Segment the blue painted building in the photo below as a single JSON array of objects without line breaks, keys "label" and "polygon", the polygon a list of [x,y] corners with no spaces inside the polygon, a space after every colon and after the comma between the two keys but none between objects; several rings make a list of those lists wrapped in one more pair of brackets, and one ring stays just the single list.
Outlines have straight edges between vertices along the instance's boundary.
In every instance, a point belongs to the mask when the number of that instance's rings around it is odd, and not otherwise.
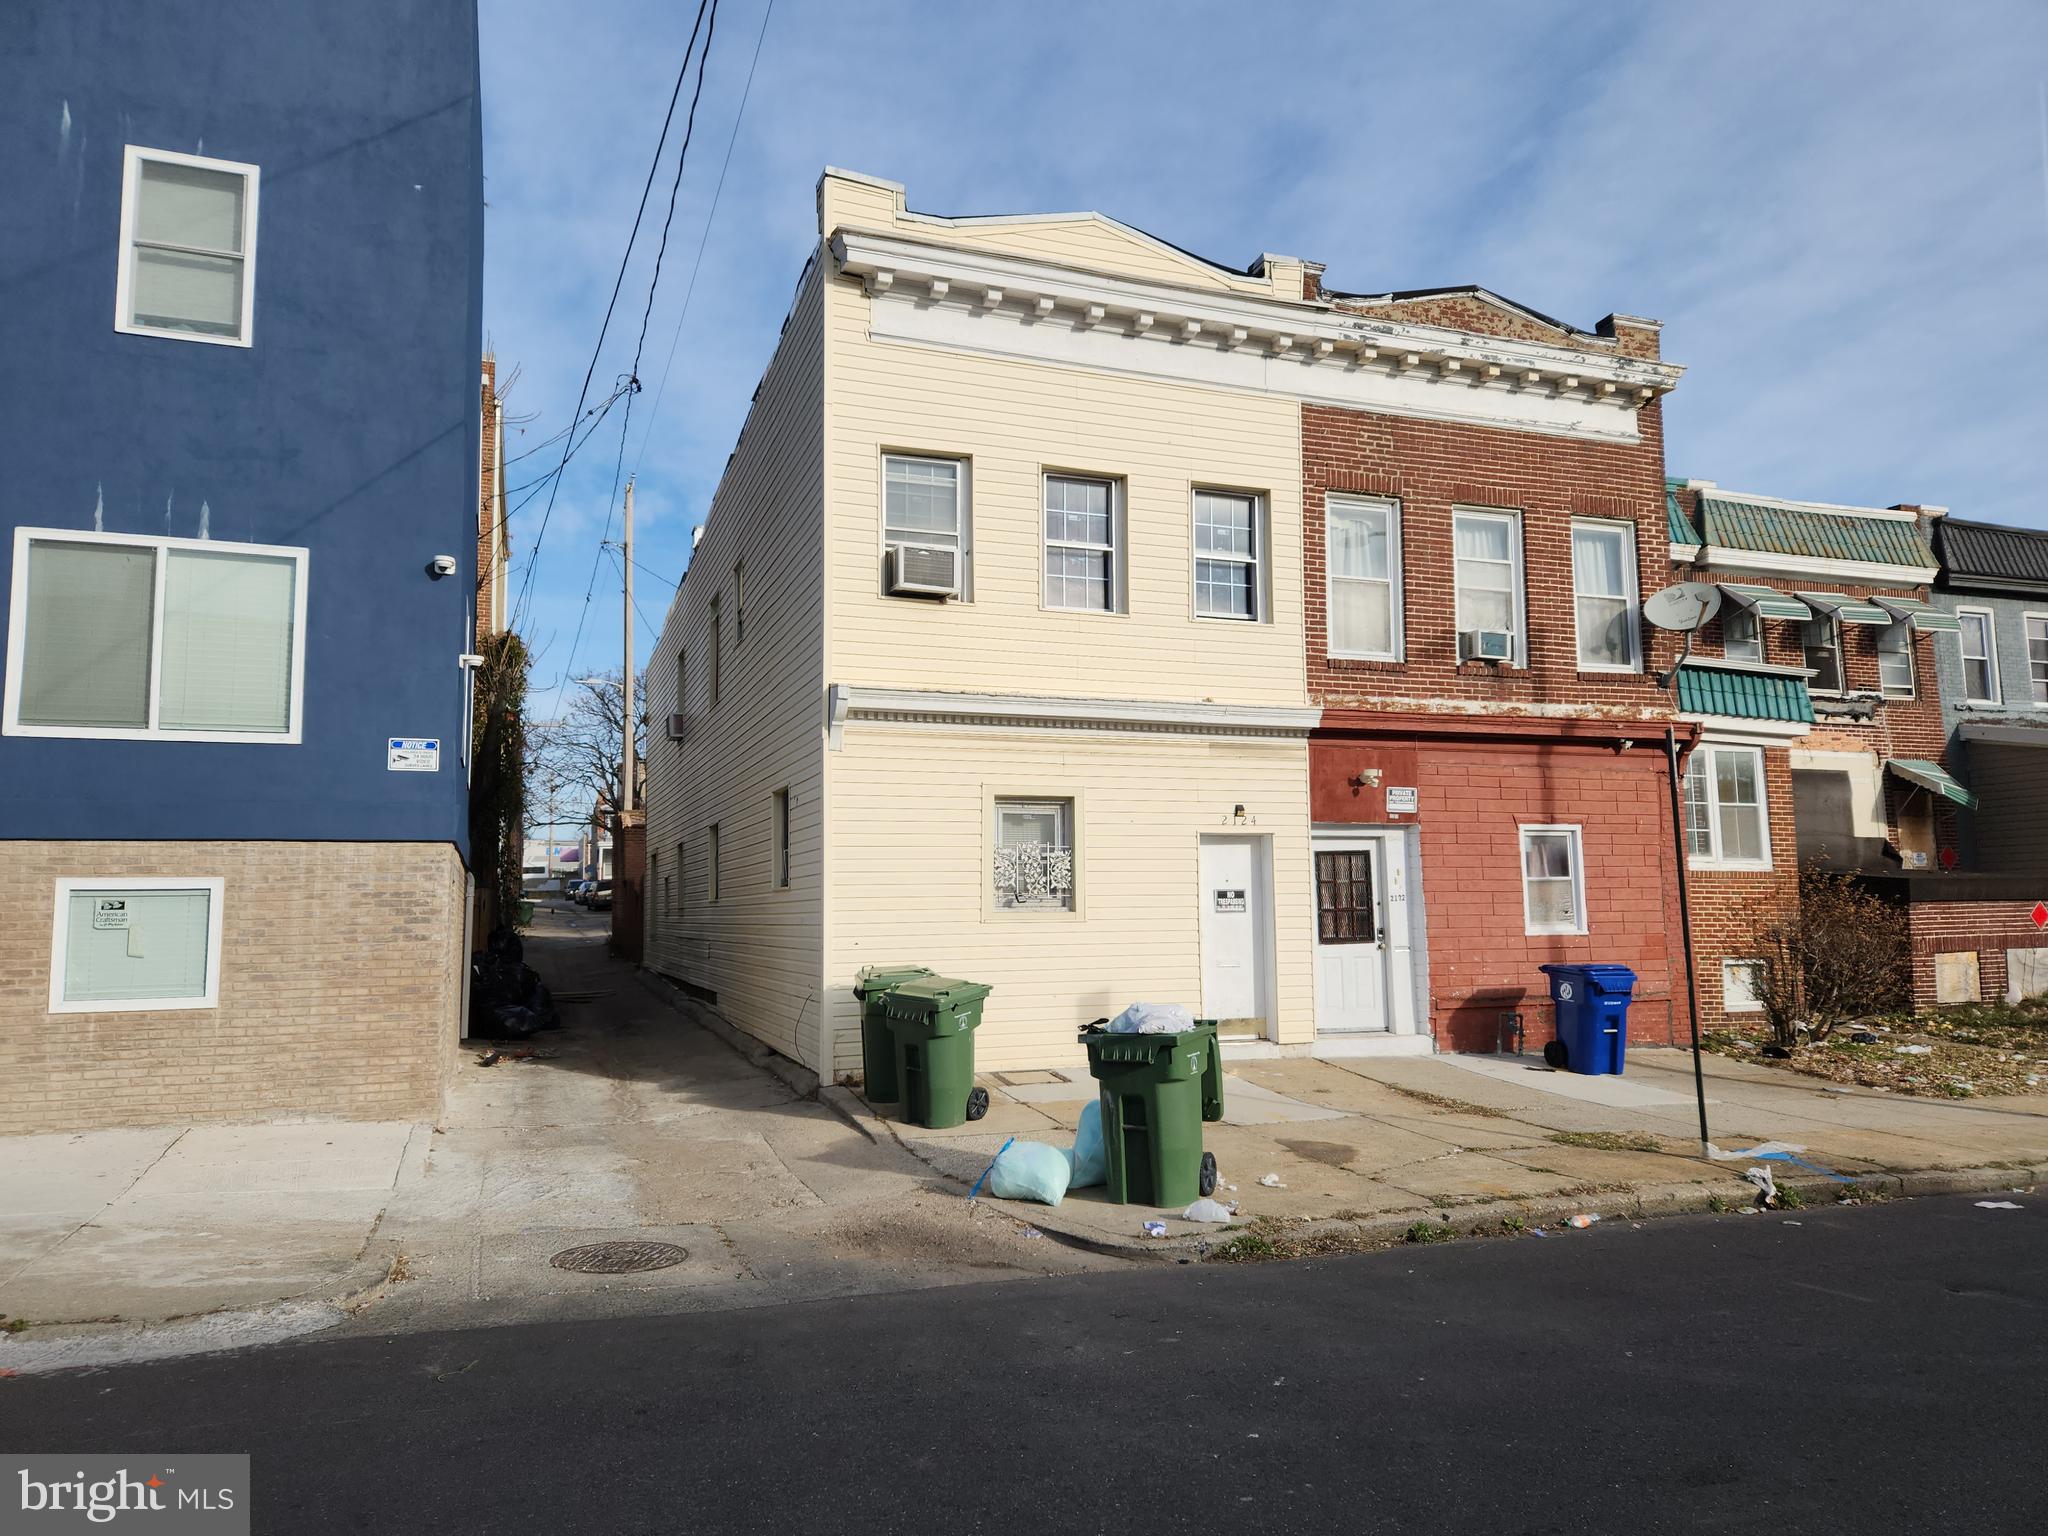
[{"label": "blue painted building", "polygon": [[475,0],[359,0],[337,11],[250,0],[15,0],[0,28],[0,130],[15,149],[0,236],[0,520],[0,602],[5,602],[4,717],[0,717],[0,904],[0,1131],[275,1113],[412,1115],[437,1104],[457,1030],[465,948],[467,671],[476,594],[483,208]]}]

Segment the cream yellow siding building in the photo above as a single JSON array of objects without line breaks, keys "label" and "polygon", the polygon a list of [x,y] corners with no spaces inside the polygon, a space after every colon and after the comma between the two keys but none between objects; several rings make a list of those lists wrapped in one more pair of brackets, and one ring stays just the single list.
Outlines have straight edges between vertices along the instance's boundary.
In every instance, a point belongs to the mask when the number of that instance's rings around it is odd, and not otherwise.
[{"label": "cream yellow siding building", "polygon": [[650,666],[648,961],[756,1037],[831,1077],[859,1070],[856,974],[869,963],[911,963],[993,984],[977,1059],[994,1071],[1077,1061],[1076,1027],[1136,1000],[1178,1001],[1280,1044],[1313,1036],[1307,749],[1298,399],[1257,376],[1286,363],[1242,316],[1313,318],[1300,261],[1271,257],[1231,273],[1095,214],[952,220],[908,212],[901,186],[830,170],[819,183],[819,240]]}]

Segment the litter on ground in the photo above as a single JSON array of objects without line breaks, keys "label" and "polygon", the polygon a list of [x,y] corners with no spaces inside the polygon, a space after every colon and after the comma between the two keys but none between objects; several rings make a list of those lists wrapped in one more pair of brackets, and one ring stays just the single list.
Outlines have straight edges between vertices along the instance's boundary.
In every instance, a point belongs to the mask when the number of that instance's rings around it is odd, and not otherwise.
[{"label": "litter on ground", "polygon": [[1167,1227],[1163,1221],[1155,1220],[1148,1220],[1141,1225],[1144,1235],[1154,1238],[1163,1238],[1167,1236]]},{"label": "litter on ground", "polygon": [[1184,1220],[1208,1223],[1227,1223],[1235,1216],[1237,1209],[1235,1203],[1226,1205],[1211,1198],[1201,1198],[1192,1203],[1181,1213]]},{"label": "litter on ground", "polygon": [[1261,1177],[1258,1182],[1262,1187],[1273,1188],[1285,1188],[1284,1184],[1276,1173],[1269,1172]]},{"label": "litter on ground", "polygon": [[1980,1208],[1998,1210],[2020,1210],[2025,1208],[2014,1202],[2006,1200],[1980,1200],[1974,1203]]},{"label": "litter on ground", "polygon": [[1575,1229],[1584,1230],[1600,1220],[1599,1214],[1593,1213],[1580,1213],[1569,1218],[1568,1225]]}]

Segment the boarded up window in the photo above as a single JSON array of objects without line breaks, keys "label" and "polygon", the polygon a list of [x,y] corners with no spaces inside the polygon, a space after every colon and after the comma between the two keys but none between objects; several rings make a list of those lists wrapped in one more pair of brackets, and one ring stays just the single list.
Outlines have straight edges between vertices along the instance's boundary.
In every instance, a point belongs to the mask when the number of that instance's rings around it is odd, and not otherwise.
[{"label": "boarded up window", "polygon": [[1375,912],[1370,854],[1360,851],[1319,852],[1315,855],[1318,910],[1319,939],[1324,944],[1364,943],[1376,940]]},{"label": "boarded up window", "polygon": [[2011,949],[2006,950],[2007,980],[2006,1000],[2011,1003],[2018,1003],[2028,998],[2048,995],[2048,948],[2033,948]]},{"label": "boarded up window", "polygon": [[1979,960],[1977,951],[1939,953],[1934,957],[1936,1000],[1940,1004],[1973,1003],[1980,1001]]}]

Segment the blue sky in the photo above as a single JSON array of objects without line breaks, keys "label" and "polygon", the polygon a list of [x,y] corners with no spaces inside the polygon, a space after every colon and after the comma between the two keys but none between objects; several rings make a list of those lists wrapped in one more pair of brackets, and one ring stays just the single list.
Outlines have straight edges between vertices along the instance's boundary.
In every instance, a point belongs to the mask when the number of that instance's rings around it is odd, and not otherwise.
[{"label": "blue sky", "polygon": [[[913,208],[949,214],[1097,209],[1213,259],[1239,265],[1268,250],[1326,262],[1331,286],[1358,292],[1474,282],[1582,326],[1613,310],[1663,319],[1666,356],[1690,369],[1666,407],[1669,469],[1750,491],[1853,503],[1933,502],[1964,516],[2048,526],[2040,466],[2048,441],[2048,176],[2041,90],[2048,79],[2048,7],[2038,0],[1770,5],[1366,4],[775,0],[715,220],[706,217],[769,0],[724,0],[623,461],[637,468],[642,659],[744,415],[815,233],[814,180],[828,162],[905,182]],[[679,0],[482,0],[487,190],[486,324],[503,372],[519,367],[507,411],[533,418],[507,447],[514,454],[562,430],[576,399],[695,9]],[[617,411],[570,467],[539,552],[528,626],[539,684],[618,661],[618,575],[603,558],[574,659],[570,657],[620,452]],[[664,170],[592,391],[600,400],[630,362],[669,173]],[[512,523],[517,570],[532,556],[544,494]],[[511,467],[514,487],[555,462],[546,449]],[[704,254],[687,314],[676,327],[701,240]]]}]

